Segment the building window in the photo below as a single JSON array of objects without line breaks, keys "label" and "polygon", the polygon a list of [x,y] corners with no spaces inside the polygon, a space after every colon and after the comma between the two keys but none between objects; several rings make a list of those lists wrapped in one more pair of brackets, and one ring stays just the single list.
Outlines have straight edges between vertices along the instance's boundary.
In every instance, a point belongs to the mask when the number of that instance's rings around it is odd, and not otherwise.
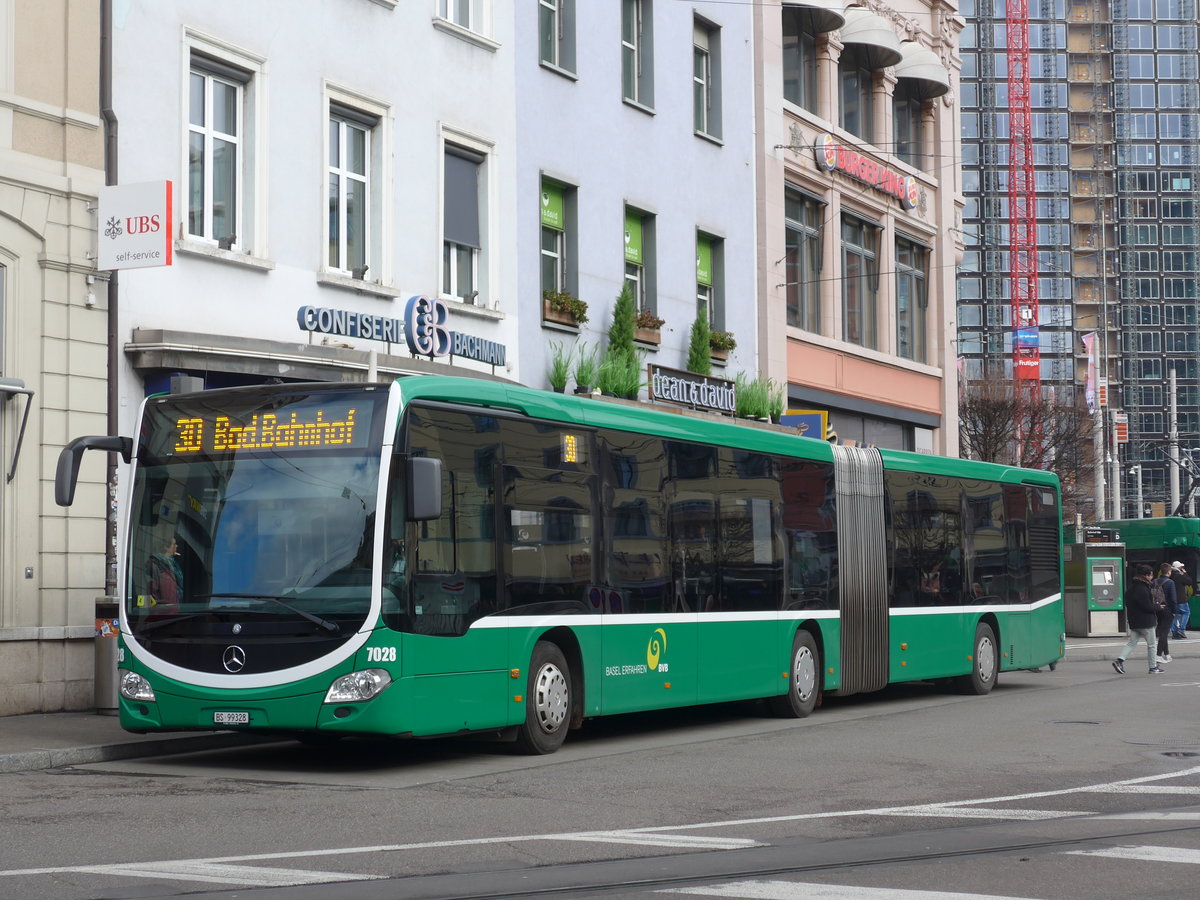
[{"label": "building window", "polygon": [[783,89],[784,99],[813,113],[818,112],[817,82],[817,34],[811,24],[811,16],[804,7],[784,6],[783,11]]},{"label": "building window", "polygon": [[693,64],[693,90],[694,128],[697,133],[714,137],[721,137],[720,94],[720,31],[715,27],[696,19],[694,26]]},{"label": "building window", "polygon": [[842,298],[843,302],[842,333],[843,340],[871,349],[876,348],[876,300],[879,276],[877,247],[881,231],[876,225],[846,214],[842,219]]},{"label": "building window", "polygon": [[481,176],[485,158],[481,153],[449,142],[445,147],[444,170],[443,294],[466,303],[486,305],[480,301],[479,266],[482,244],[480,189]]},{"label": "building window", "polygon": [[647,107],[653,106],[652,51],[652,33],[651,0],[622,0],[622,91],[625,100]]},{"label": "building window", "polygon": [[193,53],[189,81],[188,154],[188,201],[187,236],[218,243],[224,250],[242,245],[241,211],[244,189],[242,171],[246,152],[243,115],[246,87],[250,79],[250,73]]},{"label": "building window", "polygon": [[898,238],[896,244],[897,356],[922,363],[926,362],[927,330],[926,313],[928,304],[927,281],[929,249],[903,238]]},{"label": "building window", "polygon": [[698,231],[696,247],[697,314],[704,310],[711,330],[725,330],[724,303],[724,240]]},{"label": "building window", "polygon": [[372,240],[371,211],[374,199],[371,194],[372,172],[372,132],[377,120],[356,110],[331,103],[329,118],[329,179],[328,188],[329,224],[327,265],[331,268],[363,279],[371,263],[370,250]]},{"label": "building window", "polygon": [[787,324],[818,334],[821,327],[819,278],[822,262],[823,204],[794,190],[788,189],[785,193],[785,290],[787,305]]},{"label": "building window", "polygon": [[541,249],[541,284],[543,292],[574,292],[577,276],[573,247],[574,197],[575,189],[544,179],[542,183],[540,199]]},{"label": "building window", "polygon": [[575,53],[575,0],[539,0],[539,45],[540,63],[569,72],[574,72],[576,64]]},{"label": "building window", "polygon": [[843,50],[838,66],[839,84],[839,108],[840,124],[846,131],[874,144],[874,72],[868,67],[865,53],[858,49],[858,45],[850,45]]},{"label": "building window", "polygon": [[625,281],[633,295],[637,310],[648,309],[653,310],[655,298],[653,262],[654,258],[654,217],[626,206],[624,239]]},{"label": "building window", "polygon": [[894,152],[897,157],[906,163],[918,169],[925,169],[924,146],[924,128],[922,112],[922,103],[910,79],[899,79],[894,92],[893,107],[894,137]]},{"label": "building window", "polygon": [[444,19],[467,30],[478,30],[473,0],[439,0],[439,15]]}]

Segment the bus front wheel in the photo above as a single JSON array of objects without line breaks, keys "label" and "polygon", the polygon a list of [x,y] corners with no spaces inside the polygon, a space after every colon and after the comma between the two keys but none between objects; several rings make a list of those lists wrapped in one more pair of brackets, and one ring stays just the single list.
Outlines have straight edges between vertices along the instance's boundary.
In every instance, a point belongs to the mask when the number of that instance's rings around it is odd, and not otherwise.
[{"label": "bus front wheel", "polygon": [[789,669],[788,688],[785,694],[771,698],[770,704],[773,714],[783,718],[801,718],[809,716],[815,710],[820,694],[821,666],[819,652],[814,638],[808,631],[799,630],[794,637]]},{"label": "bus front wheel", "polygon": [[994,630],[988,623],[980,622],[977,626],[974,642],[971,673],[958,677],[957,686],[960,692],[964,694],[983,695],[988,694],[996,684],[999,664],[998,647]]},{"label": "bus front wheel", "polygon": [[531,656],[525,702],[525,720],[518,730],[516,745],[520,752],[530,754],[552,754],[562,745],[569,727],[572,704],[572,689],[570,671],[564,655],[558,646],[548,641],[538,641]]}]

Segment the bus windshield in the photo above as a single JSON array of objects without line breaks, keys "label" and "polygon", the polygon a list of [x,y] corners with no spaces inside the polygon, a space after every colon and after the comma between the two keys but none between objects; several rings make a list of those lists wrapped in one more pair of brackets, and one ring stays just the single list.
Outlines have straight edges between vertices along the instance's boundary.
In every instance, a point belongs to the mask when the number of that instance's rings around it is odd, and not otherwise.
[{"label": "bus windshield", "polygon": [[371,566],[380,453],[379,444],[386,391],[308,390],[300,395],[275,389],[215,391],[181,400],[157,397],[148,402],[139,445],[130,528],[126,588],[126,630],[149,640],[167,641],[230,633],[222,625],[234,617],[248,641],[257,633],[339,643],[357,630],[369,611],[372,579]]}]

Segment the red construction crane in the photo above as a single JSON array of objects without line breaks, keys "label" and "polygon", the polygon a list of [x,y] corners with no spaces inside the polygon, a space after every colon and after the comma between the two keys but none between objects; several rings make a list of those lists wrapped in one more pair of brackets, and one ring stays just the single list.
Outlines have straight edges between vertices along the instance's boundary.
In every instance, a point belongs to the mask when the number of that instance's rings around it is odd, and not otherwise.
[{"label": "red construction crane", "polygon": [[1006,0],[1009,126],[1009,178],[1008,182],[1010,261],[1010,290],[1013,336],[1012,348],[1014,386],[1019,399],[1040,397],[1040,358],[1038,302],[1037,217],[1032,128],[1031,121],[1028,0]]}]

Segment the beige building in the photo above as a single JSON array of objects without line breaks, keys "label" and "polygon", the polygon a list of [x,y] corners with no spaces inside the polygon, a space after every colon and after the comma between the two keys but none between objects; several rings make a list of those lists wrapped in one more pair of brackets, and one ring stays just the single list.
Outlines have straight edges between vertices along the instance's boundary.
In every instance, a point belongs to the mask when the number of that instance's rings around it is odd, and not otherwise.
[{"label": "beige building", "polygon": [[100,0],[0,0],[0,448],[3,476],[0,487],[0,715],[87,708],[93,704],[94,577],[104,546],[103,459],[88,460],[91,485],[84,484],[70,518],[54,503],[52,486],[58,451],[70,436],[106,432],[106,292],[94,269],[97,194],[104,181],[101,113],[99,100]]},{"label": "beige building", "polygon": [[841,0],[777,0],[756,5],[758,138],[760,369],[786,387],[789,409],[823,411],[840,440],[957,456],[956,373],[954,344],[955,268],[962,256],[960,163],[956,90],[959,69],[957,5],[933,0],[864,1],[852,6]]}]

